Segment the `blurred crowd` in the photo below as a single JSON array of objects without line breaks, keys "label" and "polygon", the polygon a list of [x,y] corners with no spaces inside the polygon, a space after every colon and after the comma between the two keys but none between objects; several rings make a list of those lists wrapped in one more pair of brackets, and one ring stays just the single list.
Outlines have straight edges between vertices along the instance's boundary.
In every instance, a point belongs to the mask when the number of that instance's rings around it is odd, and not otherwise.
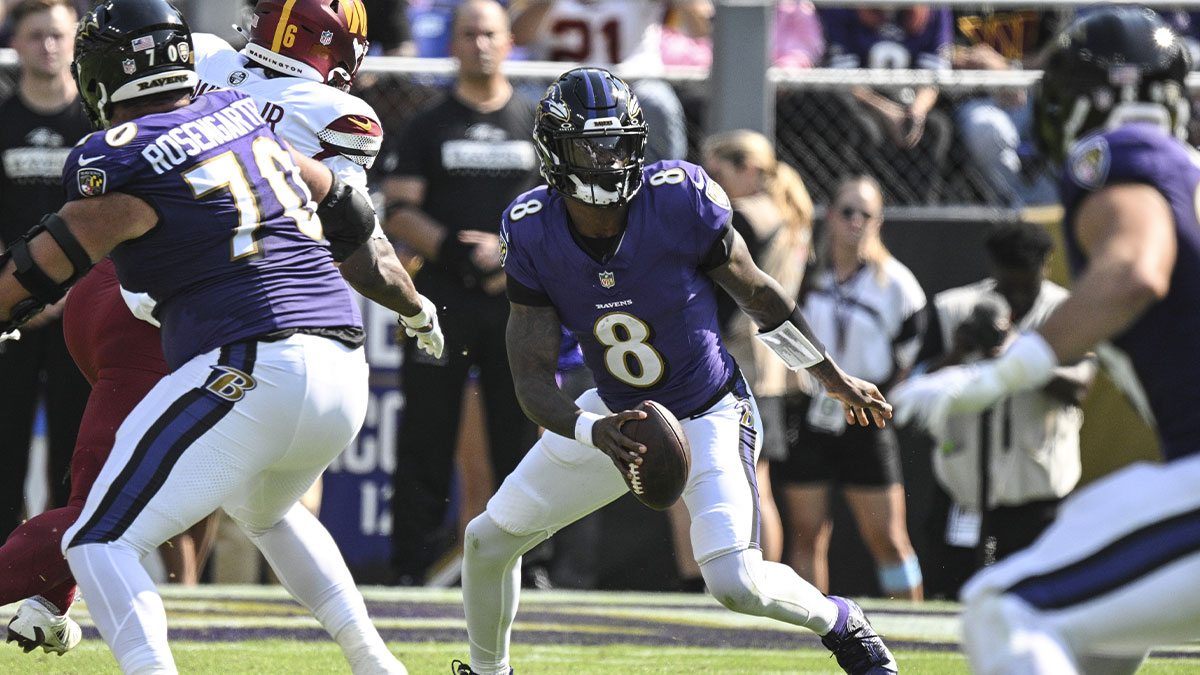
[{"label": "blurred crowd", "polygon": [[[442,307],[448,355],[432,360],[407,347],[400,386],[408,403],[397,447],[392,584],[426,584],[461,544],[462,529],[539,433],[515,402],[503,341],[508,305],[498,261],[500,212],[515,196],[540,182],[528,133],[540,87],[526,88],[503,77],[503,61],[521,59],[635,68],[633,87],[651,124],[647,160],[687,159],[701,164],[725,189],[734,204],[734,222],[757,262],[797,298],[817,333],[846,371],[889,388],[911,374],[995,355],[1022,329],[1034,327],[1067,293],[1045,278],[1053,242],[1042,226],[1024,222],[993,223],[984,240],[989,273],[969,286],[927,294],[915,276],[882,242],[888,207],[947,203],[951,194],[1012,207],[1054,203],[1056,197],[1033,138],[1031,101],[1021,88],[947,98],[934,86],[781,93],[778,104],[785,113],[815,104],[824,122],[791,126],[782,114],[776,139],[744,130],[707,136],[701,132],[708,92],[682,91],[661,76],[674,66],[710,67],[715,9],[712,0],[509,0],[500,13],[462,22],[455,0],[365,0],[372,56],[455,57],[457,70],[451,79],[360,76],[352,92],[375,106],[385,131],[384,148],[370,174],[384,226],[425,293]],[[758,466],[766,558],[786,562],[823,591],[828,591],[834,496],[842,498],[873,561],[878,594],[920,601],[926,594],[951,596],[971,571],[1020,548],[1037,534],[1080,478],[1080,405],[1097,369],[1093,360],[1075,365],[1040,392],[1013,397],[933,438],[846,427],[839,408],[815,384],[780,367],[755,349],[748,321],[730,306],[722,317],[726,340],[758,396],[765,427],[764,452]],[[770,55],[781,68],[1035,69],[1049,39],[1072,11],[915,5],[900,10],[816,8],[808,1],[782,0],[776,4]],[[550,546],[526,556],[525,582],[537,586],[591,587],[597,584],[598,513],[566,529]],[[923,456],[936,478],[936,565],[918,558],[908,525],[902,454]],[[253,1],[182,0],[177,3],[198,29],[216,32],[236,46]],[[186,561],[168,560],[171,581],[255,581],[239,563],[227,574],[203,569],[207,535]],[[580,393],[590,382],[567,335],[560,364],[563,387]],[[679,589],[703,588],[685,536],[674,536]],[[2,427],[5,439],[28,439],[35,385]],[[1200,13],[1175,12],[1165,16],[1195,46],[1200,35]],[[962,172],[945,169],[951,157],[965,157],[975,181],[967,192],[955,191]],[[19,500],[8,500],[0,540],[28,514]],[[63,499],[61,458],[52,461],[50,501]],[[677,535],[689,527],[681,508],[669,520]],[[6,20],[0,43],[13,44],[13,23]],[[450,137],[435,123],[447,120],[458,126]],[[52,456],[70,452],[70,442],[53,446]],[[16,2],[0,1],[0,18]]]}]

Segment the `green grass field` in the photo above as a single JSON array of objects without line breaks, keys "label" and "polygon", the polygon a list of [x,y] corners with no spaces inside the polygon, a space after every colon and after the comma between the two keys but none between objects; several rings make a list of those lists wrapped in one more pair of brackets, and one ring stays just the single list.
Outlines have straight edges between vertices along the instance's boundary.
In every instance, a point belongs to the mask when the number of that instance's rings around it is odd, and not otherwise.
[{"label": "green grass field", "polygon": [[[842,672],[810,632],[728,612],[704,595],[534,591],[524,593],[515,631],[512,663],[520,675],[643,675],[673,673],[788,674],[834,674]],[[274,675],[344,673],[350,672],[338,649],[312,618],[278,587],[209,587],[194,589],[164,588],[174,655],[181,673]],[[368,588],[363,591],[380,632],[414,675],[450,673],[450,660],[467,658],[466,634],[457,590]],[[958,653],[956,607],[946,603],[913,604],[866,600],[864,607],[895,653],[903,673],[942,675],[969,673],[965,659]],[[68,655],[24,654],[12,644],[0,648],[0,674],[68,674],[117,673],[117,666],[92,625],[83,602],[71,611],[85,629],[85,641]],[[1140,672],[1149,675],[1200,674],[1200,647],[1174,647],[1153,657]],[[0,608],[3,621],[15,610],[16,605]]]}]

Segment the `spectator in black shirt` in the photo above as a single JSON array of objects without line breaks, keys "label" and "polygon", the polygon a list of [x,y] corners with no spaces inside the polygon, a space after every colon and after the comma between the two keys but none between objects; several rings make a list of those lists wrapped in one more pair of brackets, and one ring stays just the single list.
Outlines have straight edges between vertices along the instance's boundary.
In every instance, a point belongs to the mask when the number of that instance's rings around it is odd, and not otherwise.
[{"label": "spectator in black shirt", "polygon": [[[12,44],[21,62],[18,89],[0,105],[0,214],[0,238],[6,246],[36,224],[43,214],[56,212],[65,201],[61,171],[72,146],[90,130],[69,71],[77,14],[70,0],[23,0],[9,10]],[[6,537],[23,519],[23,497],[33,425],[39,401],[46,410],[50,489],[47,508],[65,506],[70,492],[67,475],[79,424],[90,388],[67,351],[63,336],[60,302],[47,308],[21,328],[22,339],[0,343],[0,436],[6,449],[6,470],[0,473],[0,539]]]},{"label": "spectator in black shirt", "polygon": [[515,395],[505,347],[508,302],[504,294],[506,280],[499,261],[499,228],[502,212],[515,197],[537,184],[536,157],[530,134],[533,106],[516,96],[500,68],[512,46],[506,13],[495,0],[466,0],[455,9],[451,52],[461,62],[457,77],[446,97],[414,118],[381,163],[388,202],[386,230],[425,260],[419,273],[424,293],[437,304],[447,346],[441,359],[434,359],[407,346],[401,378],[407,404],[399,432],[395,476],[393,558],[399,584],[422,584],[428,569],[457,539],[457,528],[446,521],[463,390],[473,370],[477,372],[483,396],[493,476],[499,485],[536,439],[537,428],[522,412]]}]

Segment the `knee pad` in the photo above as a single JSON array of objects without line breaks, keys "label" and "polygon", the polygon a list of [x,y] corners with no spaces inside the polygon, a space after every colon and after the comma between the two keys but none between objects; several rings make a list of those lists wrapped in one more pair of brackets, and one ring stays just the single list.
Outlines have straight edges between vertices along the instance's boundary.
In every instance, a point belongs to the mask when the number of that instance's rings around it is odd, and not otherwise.
[{"label": "knee pad", "polygon": [[268,532],[272,528],[266,527],[255,526],[226,512],[228,516],[234,523],[240,531],[253,541]]},{"label": "knee pad", "polygon": [[518,557],[546,538],[542,533],[520,536],[509,533],[500,528],[488,514],[484,512],[470,521],[466,528],[464,536],[464,556],[482,562],[505,563]]},{"label": "knee pad", "polygon": [[711,594],[725,607],[733,611],[746,614],[760,616],[765,613],[769,601],[760,594],[761,582],[761,554],[756,551],[746,550],[721,556],[702,565],[701,569],[704,580]]},{"label": "knee pad", "polygon": [[922,583],[923,578],[918,559],[914,554],[894,564],[883,565],[877,568],[878,581],[881,589],[884,593],[895,594],[901,593],[918,586]]}]

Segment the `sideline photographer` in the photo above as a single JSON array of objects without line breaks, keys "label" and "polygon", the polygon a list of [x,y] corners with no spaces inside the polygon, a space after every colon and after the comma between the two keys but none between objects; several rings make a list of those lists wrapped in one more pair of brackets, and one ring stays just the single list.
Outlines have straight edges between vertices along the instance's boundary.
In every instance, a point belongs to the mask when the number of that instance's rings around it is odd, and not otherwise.
[{"label": "sideline photographer", "polygon": [[[1059,368],[1054,379],[1041,390],[1014,394],[979,414],[951,416],[944,433],[934,439],[933,460],[935,476],[952,501],[942,536],[944,575],[952,587],[944,590],[950,596],[972,572],[1030,544],[1055,517],[1060,500],[1074,488],[1080,478],[1079,435],[1083,415],[1079,407],[1097,371],[1094,356],[1077,363]],[[926,372],[996,356],[1004,351],[1020,332],[1037,328],[1069,292],[1045,278],[1046,261],[1054,242],[1041,226],[1023,221],[996,225],[985,240],[992,276],[972,284],[943,291],[935,296],[921,361]],[[980,472],[981,457],[989,471]],[[986,505],[979,497],[986,490]]]}]

